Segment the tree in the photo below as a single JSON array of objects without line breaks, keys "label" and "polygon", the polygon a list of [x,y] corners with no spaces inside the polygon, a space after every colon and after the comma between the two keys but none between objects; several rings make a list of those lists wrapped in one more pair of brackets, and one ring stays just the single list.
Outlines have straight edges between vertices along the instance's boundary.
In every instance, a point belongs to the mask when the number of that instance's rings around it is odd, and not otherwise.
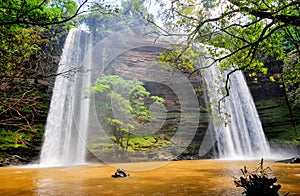
[{"label": "tree", "polygon": [[8,1],[2,1],[0,8],[1,15],[0,16],[0,26],[23,25],[45,26],[64,23],[74,18],[85,11],[81,8],[89,1],[87,0],[82,1],[78,7],[77,6],[75,1],[69,0],[55,0],[51,1],[47,0],[26,0],[28,1],[23,0],[19,1],[20,0],[12,0]]},{"label": "tree", "polygon": [[[225,86],[227,97],[229,94],[229,78],[231,74],[238,70],[245,70],[252,71],[254,77],[256,72],[267,73],[267,69],[262,61],[264,56],[271,56],[283,61],[287,59],[287,51],[284,46],[284,40],[289,39],[293,41],[292,48],[297,54],[297,58],[293,75],[299,75],[300,54],[299,45],[299,33],[300,19],[299,10],[300,0],[263,0],[265,1],[250,0],[234,1],[236,0],[220,1],[213,1],[175,0],[168,5],[161,2],[163,9],[164,22],[168,29],[163,31],[163,35],[169,36],[174,35],[186,36],[188,46],[183,49],[173,61],[180,59],[188,48],[199,47],[199,43],[207,44],[214,47],[206,48],[209,54],[209,58],[213,58],[213,63],[220,62],[222,71],[229,69]],[[191,71],[191,73],[196,73],[205,66]],[[213,66],[213,64],[207,66]]]},{"label": "tree", "polygon": [[51,93],[49,93],[48,87],[51,86],[52,79],[47,78],[55,75],[56,70],[60,53],[64,39],[70,27],[74,25],[73,19],[82,12],[82,7],[88,2],[83,0],[78,7],[76,2],[71,0],[12,0],[8,1],[1,1],[0,10],[0,34],[1,38],[0,47],[0,150],[1,148],[0,160],[5,153],[19,154],[38,153],[40,143],[41,143]]},{"label": "tree", "polygon": [[[107,119],[102,123],[109,125],[112,130],[112,138],[116,145],[121,147],[124,149],[128,149],[128,145],[132,135],[143,131],[143,125],[152,120],[149,110],[145,102],[150,100],[150,102],[163,103],[164,99],[160,97],[156,96],[150,96],[150,92],[147,91],[143,85],[143,83],[135,79],[131,80],[126,80],[119,76],[115,75],[103,75],[97,80],[96,85],[91,88],[96,92],[99,93],[96,103],[98,114],[98,119]],[[119,118],[114,116],[112,112],[112,107],[118,107]],[[127,117],[131,116],[135,121],[134,123]],[[109,128],[108,126],[105,127]]]},{"label": "tree", "polygon": [[89,29],[93,35],[94,42],[97,43],[106,37],[113,33],[139,26],[143,26],[146,27],[148,22],[145,20],[144,16],[147,16],[147,18],[151,19],[154,17],[148,13],[146,9],[143,5],[145,0],[131,0],[129,1],[121,1],[121,6],[115,5],[109,5],[111,4],[106,5],[102,3],[97,3],[93,4],[92,8],[90,13],[82,16],[81,18],[81,22],[87,25]]},{"label": "tree", "polygon": [[[41,45],[49,42],[49,35],[45,36],[48,32],[46,31],[52,28],[54,29],[53,25],[66,23],[82,12],[81,9],[87,1],[83,1],[81,5],[77,8],[76,2],[71,0],[57,0],[53,1],[39,0],[22,1],[16,0],[10,1],[2,1],[0,8],[0,33],[2,40],[0,44],[0,65],[1,77],[5,77],[6,75],[11,76],[13,71],[23,72],[22,68],[18,67],[28,61],[31,55],[38,51]],[[46,27],[48,28],[41,28]]]}]

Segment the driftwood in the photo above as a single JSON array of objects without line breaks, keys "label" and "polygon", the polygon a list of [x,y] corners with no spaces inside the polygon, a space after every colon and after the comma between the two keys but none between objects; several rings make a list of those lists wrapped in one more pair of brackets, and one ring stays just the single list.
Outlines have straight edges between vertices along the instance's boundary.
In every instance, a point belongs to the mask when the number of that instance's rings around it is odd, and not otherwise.
[{"label": "driftwood", "polygon": [[[237,187],[241,187],[245,188],[243,193],[247,196],[261,196],[259,195],[268,196],[280,196],[279,192],[278,192],[282,185],[278,184],[273,184],[277,182],[277,178],[275,177],[268,177],[268,173],[270,173],[271,169],[272,168],[266,167],[268,168],[263,168],[263,159],[262,159],[258,168],[252,172],[249,172],[246,167],[245,165],[243,170],[242,168],[241,170],[243,175],[239,178],[234,177],[234,182]],[[288,195],[290,193],[288,193],[284,195]]]}]

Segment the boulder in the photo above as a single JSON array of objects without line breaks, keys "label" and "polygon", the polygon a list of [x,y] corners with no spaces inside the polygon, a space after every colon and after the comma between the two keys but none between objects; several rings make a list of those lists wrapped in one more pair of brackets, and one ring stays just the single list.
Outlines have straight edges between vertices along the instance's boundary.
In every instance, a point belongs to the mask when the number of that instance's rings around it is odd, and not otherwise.
[{"label": "boulder", "polygon": [[116,170],[118,171],[114,172],[116,173],[111,176],[114,178],[120,178],[129,177],[129,175],[124,169],[120,168]]},{"label": "boulder", "polygon": [[293,157],[293,158],[282,160],[276,161],[276,163],[300,163],[300,158],[298,157]]}]

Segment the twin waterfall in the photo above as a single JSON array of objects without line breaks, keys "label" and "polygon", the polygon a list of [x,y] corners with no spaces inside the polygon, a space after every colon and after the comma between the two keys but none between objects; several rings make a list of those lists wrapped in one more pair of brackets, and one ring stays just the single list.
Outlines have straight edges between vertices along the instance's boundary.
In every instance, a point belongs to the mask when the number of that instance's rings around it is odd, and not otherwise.
[{"label": "twin waterfall", "polygon": [[[86,143],[89,123],[90,95],[89,88],[91,85],[92,56],[91,37],[88,33],[77,29],[72,29],[67,37],[56,78],[44,136],[44,141],[40,157],[40,166],[58,166],[81,165],[86,163],[85,157],[87,149]],[[252,156],[256,158],[266,157],[270,150],[265,138],[260,121],[251,96],[243,75],[241,72],[235,72],[230,79],[230,95],[222,105],[221,109],[223,114],[229,114],[231,122],[226,125],[216,122],[220,119],[214,118],[212,121],[215,133],[216,147],[220,158],[232,159],[237,158],[243,158]],[[206,70],[204,75],[209,92],[216,92],[222,82],[215,83],[215,80],[221,76],[216,65]],[[209,93],[209,102],[215,102],[223,96],[216,93]],[[213,112],[217,113],[220,108],[212,107]]]}]

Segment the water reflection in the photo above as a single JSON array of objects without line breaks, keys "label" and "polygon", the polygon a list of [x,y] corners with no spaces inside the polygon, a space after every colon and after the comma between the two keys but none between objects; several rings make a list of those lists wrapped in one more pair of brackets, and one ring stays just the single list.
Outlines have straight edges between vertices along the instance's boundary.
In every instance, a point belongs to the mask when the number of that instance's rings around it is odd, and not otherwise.
[{"label": "water reflection", "polygon": [[[231,161],[209,160],[200,160],[198,161],[181,161],[171,162],[161,167],[151,170],[137,171],[141,164],[154,164],[152,163],[135,163],[119,164],[118,167],[126,168],[132,177],[121,179],[111,178],[111,175],[116,171],[116,167],[108,165],[87,166],[64,168],[0,168],[0,195],[8,196],[12,195],[31,196],[46,196],[50,195],[57,196],[73,195],[77,196],[112,195],[221,195],[242,195],[243,188],[236,188],[233,182],[232,176],[241,176],[241,170],[245,164],[250,171],[258,166],[258,161]],[[279,192],[283,194],[290,191],[290,195],[300,195],[300,164],[277,164],[273,162],[266,162],[264,167],[271,166],[274,176],[278,177],[278,183],[283,185]]]},{"label": "water reflection", "polygon": [[45,195],[54,195],[56,191],[49,187],[53,186],[53,184],[55,184],[54,180],[50,178],[43,178],[39,179],[35,182],[36,188],[37,186],[36,195],[40,196]]},{"label": "water reflection", "polygon": [[36,189],[34,192],[36,196],[61,195],[68,195],[70,194],[76,196],[80,196],[84,195],[82,191],[81,191],[84,186],[83,181],[79,179],[78,178],[77,174],[72,172],[72,168],[43,168],[38,171],[35,182],[34,182]]}]

